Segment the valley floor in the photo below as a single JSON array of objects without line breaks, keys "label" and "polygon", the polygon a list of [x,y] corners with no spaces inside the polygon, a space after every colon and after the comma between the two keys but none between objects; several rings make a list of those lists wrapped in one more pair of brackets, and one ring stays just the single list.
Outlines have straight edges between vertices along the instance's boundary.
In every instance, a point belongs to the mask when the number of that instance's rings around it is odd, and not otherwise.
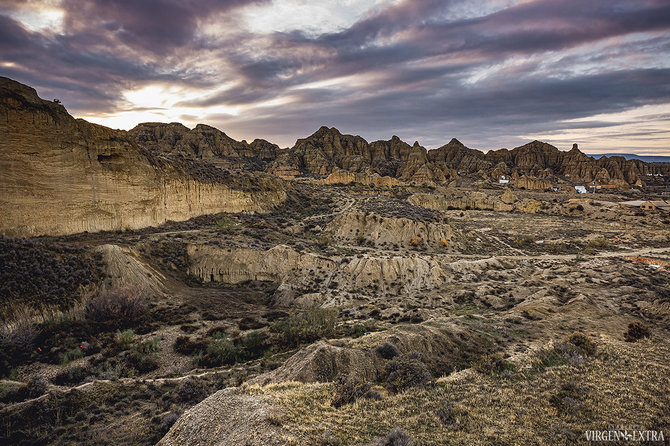
[{"label": "valley floor", "polygon": [[0,393],[0,443],[7,444],[274,444],[362,445],[399,427],[419,445],[458,444],[586,444],[586,432],[615,426],[670,434],[668,338],[670,323],[670,217],[659,210],[643,213],[618,208],[616,196],[582,199],[558,193],[515,192],[508,210],[494,210],[503,190],[488,190],[487,202],[467,191],[404,187],[325,186],[306,183],[297,188],[299,195],[268,214],[218,214],[141,230],[23,239],[3,238],[3,320]]}]

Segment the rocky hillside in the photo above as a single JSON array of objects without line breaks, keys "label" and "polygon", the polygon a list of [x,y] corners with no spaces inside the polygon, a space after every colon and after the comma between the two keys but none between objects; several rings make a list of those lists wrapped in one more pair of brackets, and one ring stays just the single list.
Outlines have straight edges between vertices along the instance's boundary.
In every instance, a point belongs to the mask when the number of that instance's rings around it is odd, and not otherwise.
[{"label": "rocky hillside", "polygon": [[410,146],[394,135],[390,140],[369,142],[358,136],[344,135],[334,128],[323,127],[307,138],[299,139],[292,148],[282,149],[266,140],[237,141],[215,128],[202,124],[190,129],[179,123],[143,123],[129,131],[114,130],[71,117],[61,103],[40,99],[34,89],[7,78],[0,78],[0,109],[4,117],[0,123],[0,191],[1,233],[12,235],[66,234],[78,232],[138,228],[210,213],[267,210],[285,198],[289,185],[280,178],[312,177],[324,184],[361,183],[379,186],[397,186],[403,183],[426,184],[444,184],[459,179],[495,181],[501,175],[509,176],[514,186],[525,189],[546,189],[559,182],[604,182],[622,186],[643,184],[648,181],[665,182],[670,175],[670,166],[616,157],[594,159],[580,152],[576,145],[568,153],[538,140],[512,150],[503,149],[486,153],[468,148],[455,139],[435,150],[428,151],[417,142]]},{"label": "rocky hillside", "polygon": [[637,160],[627,160],[622,157],[603,157],[597,160],[582,153],[575,144],[571,151],[562,151],[546,143],[534,141],[511,150],[503,149],[487,152],[470,149],[455,139],[435,150],[428,151],[416,142],[411,146],[395,136],[390,141],[377,141],[369,143],[359,136],[344,135],[334,128],[322,127],[310,137],[298,140],[293,148],[280,152],[268,171],[284,176],[313,175],[329,175],[343,170],[352,172],[373,173],[415,183],[442,183],[463,174],[476,176],[487,179],[495,179],[502,175],[507,175],[522,188],[544,188],[557,181],[598,182],[624,185],[642,185],[649,175],[670,173],[666,167]]},{"label": "rocky hillside", "polygon": [[[253,149],[243,150],[247,146],[230,144],[226,136],[212,128],[200,126],[191,131],[177,124],[162,126],[142,125],[129,134],[73,118],[60,103],[40,99],[34,89],[6,78],[0,78],[0,172],[0,233],[16,236],[59,234],[142,227],[159,224],[169,220],[186,220],[194,216],[224,211],[263,210],[284,199],[286,192],[281,180],[265,175],[232,175],[207,162],[211,157],[203,156],[198,160],[181,156],[179,152],[199,148],[201,154],[213,152],[242,157]],[[173,148],[164,152],[154,149],[167,146]],[[159,144],[170,138],[175,144]],[[263,143],[257,142],[256,147],[266,147]],[[147,144],[139,145],[137,141],[142,139]]]}]

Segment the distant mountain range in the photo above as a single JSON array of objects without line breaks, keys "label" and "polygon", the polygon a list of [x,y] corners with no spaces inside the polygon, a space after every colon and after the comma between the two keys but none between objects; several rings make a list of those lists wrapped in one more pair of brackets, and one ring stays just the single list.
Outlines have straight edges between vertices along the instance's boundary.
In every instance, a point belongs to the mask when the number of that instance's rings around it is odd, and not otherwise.
[{"label": "distant mountain range", "polygon": [[592,154],[588,155],[595,159],[599,159],[605,157],[619,156],[623,157],[627,160],[637,159],[649,163],[670,163],[670,156],[647,156],[634,154],[624,153],[607,153],[603,154]]}]

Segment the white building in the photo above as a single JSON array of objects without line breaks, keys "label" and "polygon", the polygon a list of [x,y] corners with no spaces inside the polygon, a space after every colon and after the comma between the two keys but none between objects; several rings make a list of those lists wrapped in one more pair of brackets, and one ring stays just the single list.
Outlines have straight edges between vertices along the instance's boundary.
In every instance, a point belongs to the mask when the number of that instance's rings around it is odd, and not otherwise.
[{"label": "white building", "polygon": [[587,193],[586,187],[584,186],[575,186],[576,193],[583,194]]},{"label": "white building", "polygon": [[502,175],[499,179],[499,184],[507,184],[509,183],[509,179],[506,176]]}]

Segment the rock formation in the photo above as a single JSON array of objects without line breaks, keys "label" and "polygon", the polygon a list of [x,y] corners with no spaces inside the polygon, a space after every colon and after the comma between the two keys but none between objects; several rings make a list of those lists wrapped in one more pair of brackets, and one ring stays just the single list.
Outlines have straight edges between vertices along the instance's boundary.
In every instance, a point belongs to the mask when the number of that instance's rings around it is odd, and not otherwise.
[{"label": "rock formation", "polygon": [[[168,220],[186,220],[194,216],[225,211],[262,210],[285,199],[285,189],[276,178],[265,176],[253,178],[227,173],[209,163],[153,154],[139,144],[124,131],[114,130],[74,118],[58,103],[40,99],[34,89],[5,78],[0,78],[0,108],[3,117],[0,121],[0,216],[0,233],[16,236],[48,234],[67,234],[76,232],[138,228],[162,223]],[[164,130],[153,133],[175,139],[180,135],[190,135],[178,125],[170,124]],[[202,135],[206,129],[202,128],[196,134]]]}]

